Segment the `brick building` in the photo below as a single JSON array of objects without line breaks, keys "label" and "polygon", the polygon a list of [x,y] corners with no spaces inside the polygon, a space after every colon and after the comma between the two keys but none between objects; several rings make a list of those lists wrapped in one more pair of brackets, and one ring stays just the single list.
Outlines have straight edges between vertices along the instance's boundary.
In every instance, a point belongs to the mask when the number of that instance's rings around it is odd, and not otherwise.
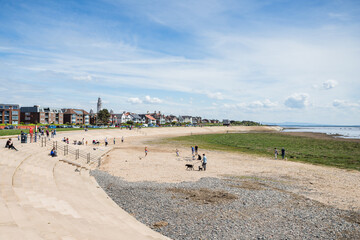
[{"label": "brick building", "polygon": [[0,104],[0,124],[19,124],[20,122],[20,112],[19,105],[15,104]]},{"label": "brick building", "polygon": [[32,107],[20,107],[21,122],[23,122],[26,124],[31,124],[29,123],[38,124],[36,123],[45,124],[63,124],[63,114],[62,110],[58,108],[42,107],[36,105]]},{"label": "brick building", "polygon": [[79,125],[86,125],[90,124],[90,115],[89,113],[82,109],[61,109],[63,110],[64,118],[64,123],[74,124]]}]

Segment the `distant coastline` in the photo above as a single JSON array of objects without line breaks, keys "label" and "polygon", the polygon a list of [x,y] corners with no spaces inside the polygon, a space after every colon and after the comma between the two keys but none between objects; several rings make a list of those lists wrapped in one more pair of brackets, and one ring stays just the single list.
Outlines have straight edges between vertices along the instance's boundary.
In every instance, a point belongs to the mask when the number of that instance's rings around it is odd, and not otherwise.
[{"label": "distant coastline", "polygon": [[322,133],[338,138],[356,139],[360,139],[360,126],[345,126],[347,125],[342,126],[336,125],[338,126],[330,125],[310,125],[306,126],[296,125],[286,125],[284,126],[278,125],[283,128],[282,132],[307,132],[318,133]]}]

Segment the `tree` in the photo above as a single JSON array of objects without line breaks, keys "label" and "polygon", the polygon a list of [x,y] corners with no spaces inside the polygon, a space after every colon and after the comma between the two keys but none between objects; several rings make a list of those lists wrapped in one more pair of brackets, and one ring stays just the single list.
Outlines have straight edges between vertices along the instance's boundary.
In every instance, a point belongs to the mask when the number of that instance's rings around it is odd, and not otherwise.
[{"label": "tree", "polygon": [[104,110],[100,110],[97,115],[97,122],[103,124],[108,124],[110,116],[111,116],[108,110],[106,109],[102,109]]}]

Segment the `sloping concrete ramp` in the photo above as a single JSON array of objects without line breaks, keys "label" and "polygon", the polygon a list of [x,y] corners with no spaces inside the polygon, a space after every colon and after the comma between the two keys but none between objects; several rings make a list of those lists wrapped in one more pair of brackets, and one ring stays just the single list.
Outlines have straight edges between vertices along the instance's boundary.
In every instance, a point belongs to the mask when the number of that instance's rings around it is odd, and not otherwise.
[{"label": "sloping concrete ramp", "polygon": [[141,239],[169,239],[145,226],[115,204],[98,185],[93,177],[89,176],[89,172],[83,168],[76,172],[77,167],[59,160],[63,157],[52,158],[48,155],[50,151],[35,144],[25,144],[19,147],[19,152],[3,148],[5,142],[0,141],[0,236],[0,240],[51,239],[72,240],[76,239],[81,240],[92,239],[96,240],[105,239],[124,239],[128,240]]}]

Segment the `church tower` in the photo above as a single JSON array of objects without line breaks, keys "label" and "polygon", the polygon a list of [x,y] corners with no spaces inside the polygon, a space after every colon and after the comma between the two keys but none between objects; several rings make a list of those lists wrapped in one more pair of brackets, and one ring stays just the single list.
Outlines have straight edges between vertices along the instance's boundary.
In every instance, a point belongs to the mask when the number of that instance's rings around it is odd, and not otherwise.
[{"label": "church tower", "polygon": [[102,110],[102,101],[100,97],[98,98],[97,107],[97,113],[100,113],[98,112]]}]

